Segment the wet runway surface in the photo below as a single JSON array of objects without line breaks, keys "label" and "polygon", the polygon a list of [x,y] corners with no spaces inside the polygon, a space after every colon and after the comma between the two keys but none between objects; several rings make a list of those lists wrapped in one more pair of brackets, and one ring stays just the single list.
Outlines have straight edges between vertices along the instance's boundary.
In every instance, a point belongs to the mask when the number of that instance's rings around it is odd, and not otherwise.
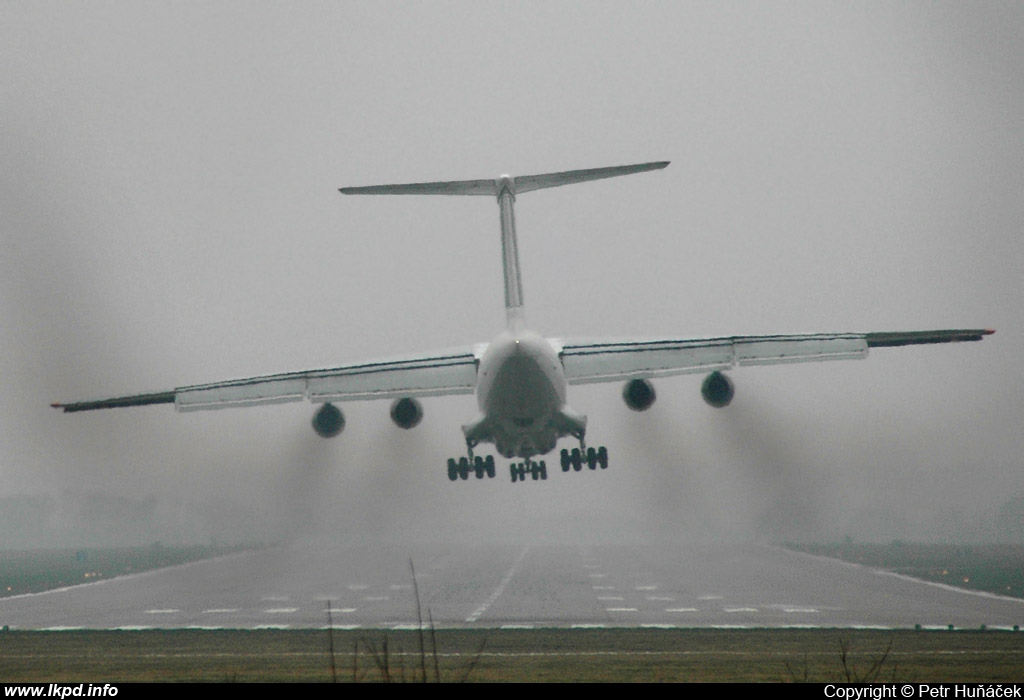
[{"label": "wet runway surface", "polygon": [[1024,601],[975,593],[917,581],[871,568],[754,544],[649,544],[633,546],[578,545],[430,546],[292,546],[253,551],[55,591],[0,600],[0,623],[13,629],[266,628],[322,628],[328,625],[328,603],[337,628],[398,628],[418,625],[417,604],[410,564],[412,560],[424,624],[430,618],[437,627],[789,627],[908,627],[1007,628],[1024,624]]}]

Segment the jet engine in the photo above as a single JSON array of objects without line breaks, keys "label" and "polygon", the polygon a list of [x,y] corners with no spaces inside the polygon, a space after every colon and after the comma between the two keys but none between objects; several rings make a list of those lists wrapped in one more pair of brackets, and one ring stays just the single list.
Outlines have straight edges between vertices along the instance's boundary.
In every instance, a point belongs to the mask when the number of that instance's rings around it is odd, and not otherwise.
[{"label": "jet engine", "polygon": [[708,375],[703,382],[701,389],[702,396],[705,402],[711,406],[717,408],[721,408],[729,405],[734,395],[734,387],[732,381],[725,375],[718,371],[715,371]]},{"label": "jet engine", "polygon": [[342,411],[337,407],[330,403],[324,403],[315,413],[312,420],[312,425],[315,432],[320,436],[324,438],[331,438],[340,434],[343,430],[345,426],[345,420]]},{"label": "jet engine", "polygon": [[416,427],[421,421],[423,417],[423,410],[419,401],[412,398],[401,398],[392,402],[390,409],[390,415],[393,422],[399,427],[403,429],[410,429]]},{"label": "jet engine", "polygon": [[656,394],[653,386],[650,381],[643,379],[633,379],[626,383],[623,390],[623,398],[628,407],[632,410],[637,411],[645,411],[655,402]]}]

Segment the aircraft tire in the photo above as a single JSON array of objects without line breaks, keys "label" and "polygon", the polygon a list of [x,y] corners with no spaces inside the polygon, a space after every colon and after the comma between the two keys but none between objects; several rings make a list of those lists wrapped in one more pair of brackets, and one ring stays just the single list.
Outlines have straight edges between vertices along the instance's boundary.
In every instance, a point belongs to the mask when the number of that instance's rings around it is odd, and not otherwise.
[{"label": "aircraft tire", "polygon": [[495,468],[495,462],[493,456],[489,455],[484,459],[484,469],[486,473],[488,478],[494,478],[496,473]]},{"label": "aircraft tire", "polygon": [[458,469],[459,475],[463,480],[467,480],[469,477],[469,472],[470,470],[468,458],[464,457],[459,459],[458,465]]},{"label": "aircraft tire", "polygon": [[571,452],[571,461],[573,469],[578,472],[582,469],[582,460],[580,451],[578,448],[574,448]]},{"label": "aircraft tire", "polygon": [[602,446],[597,449],[597,460],[599,465],[601,469],[607,469],[608,465],[608,452],[606,447]]},{"label": "aircraft tire", "polygon": [[591,448],[587,448],[586,457],[586,461],[588,468],[592,470],[596,469],[597,465],[597,454],[594,448],[590,447]]},{"label": "aircraft tire", "polygon": [[541,480],[547,480],[547,475],[546,464],[543,460],[538,463],[538,471]]},{"label": "aircraft tire", "polygon": [[570,468],[571,463],[571,459],[568,449],[561,449],[561,467],[563,472],[568,472]]}]

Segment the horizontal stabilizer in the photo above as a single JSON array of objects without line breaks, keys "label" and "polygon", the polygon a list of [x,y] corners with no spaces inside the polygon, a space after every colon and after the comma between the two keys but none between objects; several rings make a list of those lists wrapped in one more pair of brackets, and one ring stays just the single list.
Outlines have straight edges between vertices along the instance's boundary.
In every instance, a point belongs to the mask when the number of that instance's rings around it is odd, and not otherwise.
[{"label": "horizontal stabilizer", "polygon": [[479,195],[496,196],[495,180],[468,180],[463,181],[436,182],[339,188],[342,194],[395,195]]},{"label": "horizontal stabilizer", "polygon": [[[388,195],[444,195],[497,196],[507,176],[494,179],[417,183],[339,188],[342,194]],[[521,193],[547,188],[649,171],[667,167],[669,161],[588,169],[515,177],[511,179],[514,184],[514,193]]]},{"label": "horizontal stabilizer", "polygon": [[662,161],[640,164],[598,168],[516,177],[515,182],[516,194],[541,189],[643,172],[665,168],[669,165],[669,161]]}]

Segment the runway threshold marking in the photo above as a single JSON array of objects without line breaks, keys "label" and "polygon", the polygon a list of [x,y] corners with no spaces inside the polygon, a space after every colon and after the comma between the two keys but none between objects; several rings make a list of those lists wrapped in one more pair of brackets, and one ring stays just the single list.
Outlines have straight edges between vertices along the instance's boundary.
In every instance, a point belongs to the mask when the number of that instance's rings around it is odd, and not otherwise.
[{"label": "runway threshold marking", "polygon": [[491,594],[466,620],[467,623],[472,623],[477,621],[502,594],[522,561],[531,547],[526,546],[504,576],[497,587]]}]

